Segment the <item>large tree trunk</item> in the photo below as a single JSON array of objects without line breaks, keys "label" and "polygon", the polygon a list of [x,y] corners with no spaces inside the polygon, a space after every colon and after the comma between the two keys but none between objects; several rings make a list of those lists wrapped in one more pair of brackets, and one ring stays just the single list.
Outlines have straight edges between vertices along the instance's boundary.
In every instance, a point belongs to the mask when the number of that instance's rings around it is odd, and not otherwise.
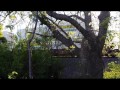
[{"label": "large tree trunk", "polygon": [[101,55],[102,51],[105,41],[108,25],[110,18],[110,12],[108,11],[102,11],[98,17],[99,21],[99,29],[98,36],[96,36],[92,27],[93,26],[89,24],[92,22],[91,15],[90,11],[84,11],[85,19],[81,19],[81,17],[74,15],[79,19],[85,23],[85,30],[78,21],[70,17],[73,16],[75,16],[73,15],[69,16],[64,14],[59,14],[53,11],[47,11],[47,14],[52,17],[56,19],[57,20],[63,20],[68,22],[72,24],[84,37],[81,47],[81,51],[73,42],[72,39],[68,39],[63,36],[59,31],[55,31],[57,30],[56,27],[49,22],[48,23],[47,18],[39,17],[39,19],[43,24],[47,25],[54,35],[54,37],[60,41],[65,45],[68,47],[71,47],[69,46],[74,45],[75,47],[74,53],[79,53],[80,50],[81,66],[81,78],[103,78],[103,71],[104,67],[103,66],[104,64],[102,60],[102,56]]},{"label": "large tree trunk", "polygon": [[93,46],[90,45],[87,40],[83,39],[81,46],[80,58],[81,60],[81,67],[80,65],[81,69],[81,78],[103,78],[103,74],[104,64],[102,60],[101,52],[102,51],[98,49],[98,45],[94,45],[93,43]]}]

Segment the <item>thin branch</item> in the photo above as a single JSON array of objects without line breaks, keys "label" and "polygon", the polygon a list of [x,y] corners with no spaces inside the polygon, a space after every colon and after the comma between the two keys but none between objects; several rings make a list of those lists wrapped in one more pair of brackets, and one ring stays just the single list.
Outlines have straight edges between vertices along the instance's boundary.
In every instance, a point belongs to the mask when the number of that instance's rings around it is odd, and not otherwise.
[{"label": "thin branch", "polygon": [[69,38],[64,37],[58,30],[55,29],[57,29],[55,25],[54,27],[54,25],[50,23],[51,22],[47,20],[43,17],[45,16],[38,16],[38,19],[42,22],[40,23],[47,25],[45,26],[49,26],[47,27],[52,31],[53,35],[53,37],[62,42],[65,46],[70,47],[72,45],[76,46],[75,47],[74,53],[75,52],[79,52],[79,48],[75,45],[71,39]]},{"label": "thin branch", "polygon": [[[53,37],[53,34],[52,36],[40,34],[39,33],[35,33],[34,34],[44,37]],[[32,33],[34,32],[26,32],[28,33]]]},{"label": "thin branch", "polygon": [[34,30],[33,30],[31,38],[28,40],[29,42],[30,43],[34,37],[34,33],[35,33],[38,21],[37,16],[36,14],[36,18]]},{"label": "thin branch", "polygon": [[101,49],[102,51],[102,47],[103,48],[106,37],[106,33],[107,33],[108,26],[110,19],[110,12],[108,11],[102,11],[99,16],[98,19],[99,17],[99,30],[98,37],[97,37],[100,43]]},{"label": "thin branch", "polygon": [[94,41],[96,37],[94,33],[89,30],[86,30],[75,20],[66,15],[60,14],[58,14],[52,11],[47,11],[47,13],[48,15],[57,19],[66,21],[70,23],[76,28],[79,30],[77,31],[80,31],[85,38],[90,41]]},{"label": "thin branch", "polygon": [[85,22],[85,19],[82,18],[77,15],[70,15],[70,17],[75,17],[84,22]]},{"label": "thin branch", "polygon": [[5,15],[4,19],[0,21],[1,22],[5,21],[5,20],[13,11],[10,12],[6,14],[8,15]]},{"label": "thin branch", "polygon": [[[86,30],[92,30],[92,23],[90,11],[84,11],[85,19],[85,24]],[[91,25],[90,26],[90,24],[91,24]]]},{"label": "thin branch", "polygon": [[29,65],[29,78],[32,79],[33,79],[32,72],[32,67],[31,54],[31,49],[30,45],[34,37],[34,33],[35,33],[38,21],[37,15],[38,17],[38,10],[36,13],[36,18],[34,30],[33,30],[31,38],[28,40],[28,53]]},{"label": "thin branch", "polygon": [[61,27],[56,23],[52,20],[46,17],[48,19],[60,29],[67,37],[69,35],[61,28],[63,27]]},{"label": "thin branch", "polygon": [[98,37],[101,37],[104,33],[105,35],[108,27],[109,20],[110,14],[110,12],[108,11],[102,11],[99,16],[98,19],[99,17],[99,32]]},{"label": "thin branch", "polygon": [[58,22],[58,25],[61,21],[61,20]]}]

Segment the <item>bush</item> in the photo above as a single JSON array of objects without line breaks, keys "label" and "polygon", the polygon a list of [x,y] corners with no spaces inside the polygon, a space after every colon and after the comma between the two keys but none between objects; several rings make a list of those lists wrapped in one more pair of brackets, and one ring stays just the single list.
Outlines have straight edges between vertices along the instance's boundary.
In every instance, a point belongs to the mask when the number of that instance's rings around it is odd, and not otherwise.
[{"label": "bush", "polygon": [[[1,53],[0,54],[0,78],[4,78],[15,79],[15,78],[20,79],[24,79],[28,78],[28,56],[27,45],[26,40],[22,40],[18,42],[15,47],[11,50],[10,51],[9,47],[7,43],[1,43],[0,46]],[[53,59],[50,53],[50,50],[46,49],[47,50],[42,50],[38,48],[39,49],[33,50],[32,51],[32,65],[33,77],[38,79],[41,78],[58,78],[58,74],[59,74],[62,68],[62,67],[59,60],[54,58]],[[15,74],[10,72],[12,72],[15,71],[18,73],[16,78],[16,76],[13,75]]]},{"label": "bush", "polygon": [[0,37],[0,42],[2,43],[6,43],[7,41],[5,37]]},{"label": "bush", "polygon": [[25,40],[20,40],[22,41],[19,41],[15,47],[14,49],[13,47],[13,54],[12,52],[13,56],[12,69],[14,71],[18,72],[19,73],[17,78],[24,78],[28,77],[28,59],[27,55],[28,57],[27,52],[27,45]]},{"label": "bush", "polygon": [[9,49],[8,45],[5,43],[1,43],[0,46],[0,78],[5,78],[6,79],[9,72],[11,72],[12,68],[13,57],[11,51]]},{"label": "bush", "polygon": [[[32,64],[33,78],[39,79],[40,78],[58,78],[58,75],[60,71],[62,68],[62,67],[59,60],[57,59],[52,58],[52,57],[49,50],[48,49],[42,50],[39,48],[37,49],[33,49],[32,52]],[[17,77],[18,78],[23,78],[21,79],[28,78],[28,56],[27,45],[25,40],[21,40],[16,46],[13,50],[13,56],[12,69],[13,71],[17,71],[19,73]]]},{"label": "bush", "polygon": [[115,62],[110,62],[112,63],[108,63],[108,67],[106,69],[104,73],[104,79],[120,79],[120,64],[116,64]]},{"label": "bush", "polygon": [[1,43],[0,46],[0,52],[1,50],[0,55],[0,78],[3,79],[7,79],[11,72],[14,71],[18,72],[20,74],[16,77],[19,78],[28,77],[28,68],[27,63],[28,65],[27,53],[26,48],[25,41],[20,41],[11,51],[10,49],[10,45],[9,45],[6,43]]},{"label": "bush", "polygon": [[63,67],[61,65],[60,61],[58,59],[52,58],[51,54],[50,54],[49,50],[37,50],[33,51],[32,59],[33,71],[33,77],[38,79],[43,78],[47,78],[51,79],[54,78],[58,78],[58,76]]}]

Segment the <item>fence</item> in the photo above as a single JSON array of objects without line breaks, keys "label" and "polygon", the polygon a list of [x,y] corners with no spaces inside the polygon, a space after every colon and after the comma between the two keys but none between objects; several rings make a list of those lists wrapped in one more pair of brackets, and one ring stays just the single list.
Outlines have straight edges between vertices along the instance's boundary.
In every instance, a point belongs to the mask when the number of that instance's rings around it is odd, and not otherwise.
[{"label": "fence", "polygon": [[[62,57],[64,58],[59,57],[61,61],[61,63],[64,67],[64,68],[60,73],[59,78],[66,79],[75,79],[79,78],[80,74],[80,65],[79,67],[80,63],[80,59],[78,58],[72,57],[74,58],[69,57],[71,58],[66,57],[68,58]],[[113,58],[103,57],[103,62],[104,60],[105,67],[107,67],[107,64],[112,61],[116,61],[116,63],[120,63],[119,60],[119,58]]]}]

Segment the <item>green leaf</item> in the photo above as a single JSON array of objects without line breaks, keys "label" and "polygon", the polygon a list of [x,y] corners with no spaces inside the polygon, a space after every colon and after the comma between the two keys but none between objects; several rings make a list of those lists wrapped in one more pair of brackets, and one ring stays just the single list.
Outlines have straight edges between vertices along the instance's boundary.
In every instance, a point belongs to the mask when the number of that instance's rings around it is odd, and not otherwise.
[{"label": "green leaf", "polygon": [[3,24],[0,23],[0,31],[3,30]]},{"label": "green leaf", "polygon": [[3,35],[1,31],[0,33],[0,37],[3,37]]},{"label": "green leaf", "polygon": [[73,49],[76,47],[73,45],[71,45],[70,48]]},{"label": "green leaf", "polygon": [[12,20],[15,20],[16,18],[16,16],[15,15],[11,15],[8,17]]}]

